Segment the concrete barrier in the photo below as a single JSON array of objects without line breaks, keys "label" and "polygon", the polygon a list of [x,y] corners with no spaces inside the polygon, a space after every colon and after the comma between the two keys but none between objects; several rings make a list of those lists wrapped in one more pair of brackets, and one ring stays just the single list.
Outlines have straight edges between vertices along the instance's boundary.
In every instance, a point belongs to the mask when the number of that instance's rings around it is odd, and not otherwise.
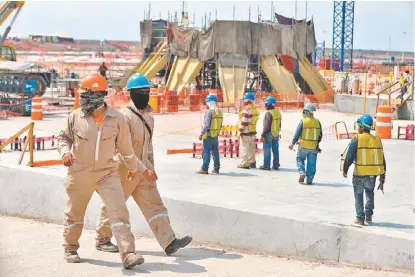
[{"label": "concrete barrier", "polygon": [[[178,234],[191,234],[198,243],[207,243],[267,252],[278,255],[297,257],[316,260],[326,260],[368,265],[385,268],[396,268],[414,270],[414,240],[370,233],[347,226],[306,222],[278,217],[212,206],[173,199],[163,198],[168,209],[173,227]],[[63,183],[63,177],[58,174],[52,174],[41,168],[37,169],[22,167],[0,165],[0,213],[41,219],[47,221],[62,224],[65,200],[65,193]],[[145,220],[131,198],[128,202],[133,232],[151,237],[151,232]],[[97,218],[101,201],[95,193],[88,207],[85,219],[86,228],[95,228]],[[91,247],[95,242],[91,240]]]}]

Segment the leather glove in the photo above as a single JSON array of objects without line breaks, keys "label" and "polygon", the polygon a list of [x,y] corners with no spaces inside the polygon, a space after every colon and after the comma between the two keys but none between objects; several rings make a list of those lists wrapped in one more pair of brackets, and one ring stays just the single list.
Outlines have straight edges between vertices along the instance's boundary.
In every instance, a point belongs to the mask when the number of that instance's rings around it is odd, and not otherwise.
[{"label": "leather glove", "polygon": [[384,194],[383,187],[385,182],[386,176],[385,178],[385,174],[381,174],[383,175],[380,175],[378,188],[377,189],[382,191],[383,195]]}]

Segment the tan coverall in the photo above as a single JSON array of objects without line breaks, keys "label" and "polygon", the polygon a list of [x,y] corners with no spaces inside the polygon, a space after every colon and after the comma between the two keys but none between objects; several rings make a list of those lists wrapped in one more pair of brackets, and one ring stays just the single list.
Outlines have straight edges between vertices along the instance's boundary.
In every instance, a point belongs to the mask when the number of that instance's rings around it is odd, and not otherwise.
[{"label": "tan coverall", "polygon": [[[123,109],[122,112],[125,116],[131,132],[133,146],[135,153],[138,158],[137,166],[138,170],[136,177],[131,182],[121,177],[121,181],[126,201],[131,195],[142,212],[161,247],[165,250],[168,245],[175,239],[175,233],[171,227],[167,210],[163,203],[157,188],[156,182],[149,182],[140,174],[147,170],[154,170],[154,161],[152,140],[149,133],[140,118],[128,109]],[[110,240],[112,235],[107,215],[106,207],[103,204],[99,220],[97,224],[97,244],[101,244]],[[143,114],[141,114],[153,132],[154,126],[154,120],[151,107],[148,105]],[[124,162],[120,161],[119,170],[119,176],[125,176],[129,172]],[[132,102],[128,105],[139,113]]]},{"label": "tan coverall", "polygon": [[[79,247],[79,239],[82,233],[85,211],[94,191],[98,192],[108,209],[109,219],[117,242],[123,263],[128,253],[135,253],[134,237],[130,228],[128,210],[126,206],[122,189],[117,171],[118,164],[113,158],[117,151],[123,155],[126,165],[131,171],[135,171],[137,166],[137,158],[133,152],[129,130],[124,115],[108,106],[101,124],[96,124],[92,116],[86,117],[80,108],[70,114],[66,125],[58,139],[58,151],[62,156],[73,148],[74,162],[69,168],[65,184],[66,192],[66,202],[64,236],[64,245],[65,251],[76,251]],[[121,178],[126,178],[125,174]]]}]

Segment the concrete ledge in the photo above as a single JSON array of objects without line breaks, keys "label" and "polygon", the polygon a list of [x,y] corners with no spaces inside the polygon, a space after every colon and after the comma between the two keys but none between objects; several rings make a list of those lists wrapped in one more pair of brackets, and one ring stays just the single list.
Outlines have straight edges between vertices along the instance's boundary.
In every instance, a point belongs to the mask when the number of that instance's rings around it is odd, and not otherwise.
[{"label": "concrete ledge", "polygon": [[[293,256],[309,259],[353,263],[385,268],[396,268],[414,270],[414,240],[399,238],[361,231],[352,227],[335,225],[320,224],[264,215],[172,199],[164,198],[164,202],[168,208],[173,227],[178,234],[191,234],[197,242],[217,244],[228,246],[267,252],[278,255]],[[23,167],[19,168],[0,165],[0,213],[27,217],[40,218],[51,222],[62,223],[65,199],[63,183],[63,177],[44,173]],[[130,199],[128,203],[133,232],[145,235],[151,235],[150,229],[135,204]],[[86,227],[94,229],[101,201],[98,196],[94,195],[88,207],[85,222]]]}]

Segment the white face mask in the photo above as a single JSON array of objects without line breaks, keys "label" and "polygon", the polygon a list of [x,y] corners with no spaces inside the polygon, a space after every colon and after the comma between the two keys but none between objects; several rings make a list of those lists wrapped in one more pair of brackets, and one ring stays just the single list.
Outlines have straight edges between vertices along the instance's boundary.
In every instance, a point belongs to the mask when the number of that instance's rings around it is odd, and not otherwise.
[{"label": "white face mask", "polygon": [[216,103],[217,102],[209,101],[211,102],[206,102],[206,103],[209,108],[209,110],[217,110]]}]

